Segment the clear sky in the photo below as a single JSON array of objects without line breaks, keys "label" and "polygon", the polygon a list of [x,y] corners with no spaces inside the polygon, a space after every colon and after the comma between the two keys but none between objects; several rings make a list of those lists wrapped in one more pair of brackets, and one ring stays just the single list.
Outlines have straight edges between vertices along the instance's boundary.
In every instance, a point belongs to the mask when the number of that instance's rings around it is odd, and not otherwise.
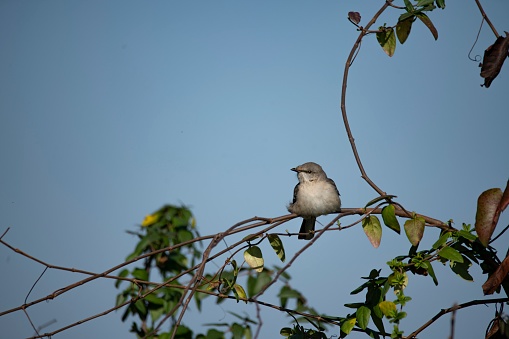
[{"label": "clear sky", "polygon": [[[196,216],[200,234],[214,234],[252,216],[276,217],[285,214],[297,180],[290,168],[308,161],[319,162],[338,186],[345,207],[361,207],[377,195],[360,177],[340,117],[339,104],[343,66],[358,32],[346,19],[348,11],[360,11],[364,25],[381,5],[383,1],[220,1],[17,1],[0,1],[0,233],[11,228],[3,240],[50,264],[100,272],[122,262],[137,241],[124,231],[135,229],[145,215],[168,203],[189,205]],[[474,221],[477,196],[487,188],[504,187],[509,171],[507,146],[509,66],[505,66],[489,89],[482,88],[478,65],[467,58],[482,19],[473,1],[447,1],[447,8],[429,13],[440,35],[436,42],[425,26],[416,21],[406,45],[398,45],[394,57],[387,58],[372,35],[366,38],[350,72],[346,105],[359,152],[369,176],[387,193],[396,195],[405,208],[443,220],[453,219],[457,227]],[[408,253],[409,241],[385,228],[381,246],[373,250],[360,227],[326,235],[291,268],[292,285],[304,293],[312,306],[328,314],[346,315],[345,303],[361,301],[349,294],[373,268],[381,268],[395,255]],[[408,318],[401,327],[409,334],[442,308],[482,297],[481,286],[485,278],[474,268],[475,283],[467,283],[447,269],[435,266],[440,284],[436,289],[429,278],[410,276]],[[79,288],[52,301],[27,309],[37,327],[55,318],[57,322],[43,331],[51,331],[114,306],[116,291],[111,281],[99,281]],[[19,306],[44,267],[0,246],[0,311]],[[127,338],[130,324],[121,323],[119,311],[59,334],[55,338]],[[457,337],[481,337],[495,309],[481,306],[457,313]],[[232,322],[226,309],[255,316],[254,308],[227,302],[199,314],[194,308],[183,321],[199,331],[201,322]],[[83,277],[66,272],[48,271],[28,299],[40,298]],[[0,318],[0,327],[5,338],[23,338],[34,334],[25,316],[20,312]],[[486,11],[500,33],[508,29],[509,2],[498,0],[483,3]],[[266,310],[262,338],[277,338],[290,319]],[[423,338],[447,337],[449,330],[449,315],[422,334]],[[496,39],[485,24],[473,53],[480,55]],[[305,244],[293,237],[284,239],[288,257]],[[375,25],[392,24],[399,13],[391,10]],[[433,243],[439,231],[427,228],[423,245]],[[297,231],[300,221],[294,220],[279,229]],[[508,241],[507,236],[495,244],[504,255]],[[507,225],[509,217],[502,217],[501,226]],[[264,300],[277,303],[269,293]],[[318,219],[326,224],[333,216]]]}]

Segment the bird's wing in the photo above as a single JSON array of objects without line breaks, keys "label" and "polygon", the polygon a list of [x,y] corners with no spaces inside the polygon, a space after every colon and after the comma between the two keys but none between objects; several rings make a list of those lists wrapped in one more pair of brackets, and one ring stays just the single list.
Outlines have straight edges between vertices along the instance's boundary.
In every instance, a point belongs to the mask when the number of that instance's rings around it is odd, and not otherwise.
[{"label": "bird's wing", "polygon": [[[335,189],[338,195],[340,195],[339,190],[338,191],[336,184],[335,186],[335,182],[332,179],[328,178],[327,177],[327,181],[334,186]],[[295,198],[295,191],[294,193],[294,200]]]},{"label": "bird's wing", "polygon": [[297,191],[298,193],[300,183],[299,183],[295,186],[293,196],[293,203],[296,203],[297,197]]}]

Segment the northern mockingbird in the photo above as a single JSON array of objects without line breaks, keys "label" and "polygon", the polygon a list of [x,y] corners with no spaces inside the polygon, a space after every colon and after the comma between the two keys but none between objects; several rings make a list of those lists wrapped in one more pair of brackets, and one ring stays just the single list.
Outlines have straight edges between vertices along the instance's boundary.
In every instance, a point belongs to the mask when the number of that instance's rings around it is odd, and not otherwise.
[{"label": "northern mockingbird", "polygon": [[297,172],[299,183],[295,186],[293,198],[293,202],[287,207],[288,211],[304,218],[300,229],[298,238],[309,240],[314,237],[314,233],[316,217],[336,212],[340,212],[341,202],[338,190],[333,180],[327,177],[321,166],[313,162],[307,162],[290,170]]}]

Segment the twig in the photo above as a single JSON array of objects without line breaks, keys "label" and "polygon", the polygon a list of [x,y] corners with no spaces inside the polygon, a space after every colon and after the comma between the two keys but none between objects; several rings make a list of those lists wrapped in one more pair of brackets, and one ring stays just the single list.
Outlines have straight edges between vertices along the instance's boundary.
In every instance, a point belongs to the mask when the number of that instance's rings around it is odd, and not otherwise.
[{"label": "twig", "polygon": [[282,268],[278,272],[275,277],[258,292],[252,299],[256,299],[262,295],[266,290],[276,282],[281,274],[288,269],[299,256],[307,249],[314,244],[314,242],[318,240],[324,233],[329,228],[342,216],[338,215],[323,229],[316,233],[315,237],[310,241],[294,255],[290,261]]},{"label": "twig", "polygon": [[390,5],[390,1],[386,1],[384,4],[363,29],[361,26],[361,31],[355,43],[354,44],[346,61],[344,70],[341,95],[341,110],[344,124],[349,140],[357,164],[361,173],[361,177],[380,195],[385,195],[386,193],[381,190],[367,175],[365,171],[358,153],[355,142],[348,120],[346,109],[346,92],[349,70],[357,50],[363,38],[367,33],[368,29],[375,23],[378,18]]},{"label": "twig", "polygon": [[493,24],[491,22],[485,12],[479,0],[475,0],[476,3],[480,11],[482,16],[486,21],[490,27],[497,38],[499,37],[499,35]]},{"label": "twig", "polygon": [[408,336],[404,337],[406,339],[416,338],[417,335],[437,320],[442,316],[448,313],[464,308],[477,305],[481,305],[497,303],[505,302],[509,301],[509,298],[496,298],[498,299],[479,300],[475,300],[454,306],[450,308],[440,310],[436,315],[423,325],[415,331]]},{"label": "twig", "polygon": [[[451,330],[450,334],[449,339],[454,339],[455,323],[455,318],[457,309],[455,309],[452,311],[451,318]],[[454,308],[456,305],[456,304],[452,307]]]}]

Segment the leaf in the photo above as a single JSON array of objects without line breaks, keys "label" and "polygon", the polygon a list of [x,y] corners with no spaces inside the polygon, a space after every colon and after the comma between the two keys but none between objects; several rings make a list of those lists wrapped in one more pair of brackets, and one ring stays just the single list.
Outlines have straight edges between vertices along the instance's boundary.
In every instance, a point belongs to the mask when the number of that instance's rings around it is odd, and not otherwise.
[{"label": "leaf", "polygon": [[266,285],[271,281],[271,278],[269,274],[265,272],[262,272],[256,276],[250,275],[247,282],[248,295],[251,297],[255,295]]},{"label": "leaf", "polygon": [[421,217],[419,217],[415,216],[415,217],[405,222],[404,225],[405,232],[410,242],[413,246],[418,246],[419,243],[423,236],[425,225],[425,220]]},{"label": "leaf", "polygon": [[270,244],[274,250],[281,261],[284,262],[285,260],[285,253],[284,249],[283,244],[279,236],[275,234],[269,234],[268,237]]},{"label": "leaf", "polygon": [[[509,204],[509,180],[508,180],[504,191],[501,199],[497,208],[493,219],[493,223],[496,225],[498,221],[500,215],[505,209]],[[508,58],[509,56],[509,51],[508,53]]]},{"label": "leaf", "polygon": [[506,37],[499,36],[496,40],[494,44],[488,47],[485,51],[480,76],[485,78],[484,87],[489,88],[493,80],[497,77],[508,54],[509,42],[509,33],[505,31]]},{"label": "leaf", "polygon": [[493,188],[483,192],[478,198],[476,216],[475,229],[478,235],[480,242],[486,247],[488,246],[490,238],[494,231],[496,225],[493,224],[493,220],[498,206],[502,197],[502,191],[498,188]]},{"label": "leaf", "polygon": [[[235,296],[237,300],[237,302],[241,299],[247,299],[247,297],[246,293],[244,289],[241,285],[235,283],[233,291]],[[247,300],[244,300],[246,304],[248,303]]]},{"label": "leaf", "polygon": [[445,4],[445,0],[436,0],[436,3],[439,8],[444,9],[445,9],[446,5]]},{"label": "leaf", "polygon": [[416,5],[417,7],[426,6],[434,3],[436,1],[434,0],[420,0]]},{"label": "leaf", "polygon": [[260,238],[264,235],[260,234],[250,234],[246,236],[241,240],[246,241],[248,241],[246,242],[252,241],[258,238]]},{"label": "leaf", "polygon": [[395,212],[395,208],[393,204],[389,204],[382,209],[382,217],[385,225],[399,234],[400,234],[400,225],[396,217]]},{"label": "leaf", "polygon": [[142,227],[147,227],[153,224],[159,220],[160,216],[159,212],[151,215],[146,215],[144,219],[141,224]]},{"label": "leaf", "polygon": [[291,328],[285,327],[283,328],[281,328],[280,333],[283,337],[289,337],[293,332]]},{"label": "leaf", "polygon": [[375,216],[371,215],[369,215],[362,221],[362,225],[363,229],[369,240],[373,246],[373,247],[378,248],[380,244],[382,234],[382,230],[379,219]]},{"label": "leaf", "polygon": [[438,251],[438,254],[441,258],[449,260],[449,261],[463,263],[463,258],[461,254],[455,249],[447,246]]},{"label": "leaf", "polygon": [[370,315],[371,315],[371,311],[368,307],[364,306],[362,306],[357,309],[356,314],[357,322],[360,328],[364,330],[366,329],[369,323]]},{"label": "leaf", "polygon": [[383,200],[392,199],[398,197],[394,195],[382,195],[375,198],[368,202],[365,206],[367,209],[367,207],[376,203]]},{"label": "leaf", "polygon": [[[129,274],[129,270],[128,269],[124,269],[117,275],[120,277],[124,278]],[[115,281],[115,286],[117,289],[123,280],[120,280],[120,279]]]},{"label": "leaf", "polygon": [[433,280],[433,281],[436,286],[438,285],[438,281],[437,279],[432,265],[431,262],[430,262],[426,260],[426,261],[423,262],[425,268],[430,276]]},{"label": "leaf", "polygon": [[468,271],[469,267],[471,266],[471,262],[465,262],[461,263],[457,262],[451,262],[451,270],[462,278],[468,281],[474,281],[473,277],[472,277]]},{"label": "leaf", "polygon": [[241,325],[237,323],[233,323],[230,329],[232,334],[232,339],[242,339],[244,332],[244,327]]},{"label": "leaf", "polygon": [[461,237],[470,241],[474,241],[478,238],[475,235],[467,231],[463,230],[460,230],[456,232],[457,237],[458,236]]},{"label": "leaf", "polygon": [[404,2],[406,9],[408,13],[413,13],[414,9],[414,8],[410,1],[408,0],[404,0]]},{"label": "leaf", "polygon": [[396,46],[396,37],[394,33],[394,29],[392,28],[387,28],[382,26],[380,27],[379,28],[380,32],[376,33],[377,40],[384,51],[391,58],[394,54]]},{"label": "leaf", "polygon": [[412,15],[412,17],[406,19],[402,21],[399,21],[396,27],[396,34],[399,41],[402,45],[406,41],[411,31],[412,25],[414,20]]},{"label": "leaf", "polygon": [[432,22],[427,15],[421,12],[419,13],[416,14],[416,15],[428,28],[432,34],[435,40],[439,39],[438,38],[438,32]]},{"label": "leaf", "polygon": [[385,316],[388,318],[392,318],[396,315],[397,309],[396,305],[394,302],[388,301],[383,301],[379,303],[378,306],[384,315]]},{"label": "leaf", "polygon": [[256,246],[250,246],[244,253],[244,258],[248,265],[259,273],[263,271],[264,261],[260,248]]},{"label": "leaf", "polygon": [[432,246],[433,249],[437,249],[439,248],[446,243],[449,238],[452,234],[451,232],[446,232],[439,237],[439,238]]},{"label": "leaf", "polygon": [[385,333],[385,330],[382,319],[383,315],[378,305],[376,306],[374,306],[371,313],[371,318],[373,321],[373,322],[377,328],[381,333]]},{"label": "leaf", "polygon": [[141,318],[142,318],[147,314],[147,310],[145,305],[143,301],[144,300],[137,300],[134,304],[134,306]]},{"label": "leaf", "polygon": [[352,330],[354,327],[356,322],[356,318],[349,318],[351,319],[346,319],[341,325],[341,331],[345,333],[345,334],[349,334]]},{"label": "leaf", "polygon": [[359,12],[348,12],[348,19],[352,22],[356,24],[359,24],[361,19],[361,16]]},{"label": "leaf", "polygon": [[132,273],[131,273],[133,277],[139,280],[146,281],[148,281],[149,274],[148,273],[146,270],[139,268],[135,268]]},{"label": "leaf", "polygon": [[507,256],[496,270],[487,280],[482,287],[485,295],[489,294],[493,294],[499,287],[505,279],[507,279],[509,272],[509,256]]}]

